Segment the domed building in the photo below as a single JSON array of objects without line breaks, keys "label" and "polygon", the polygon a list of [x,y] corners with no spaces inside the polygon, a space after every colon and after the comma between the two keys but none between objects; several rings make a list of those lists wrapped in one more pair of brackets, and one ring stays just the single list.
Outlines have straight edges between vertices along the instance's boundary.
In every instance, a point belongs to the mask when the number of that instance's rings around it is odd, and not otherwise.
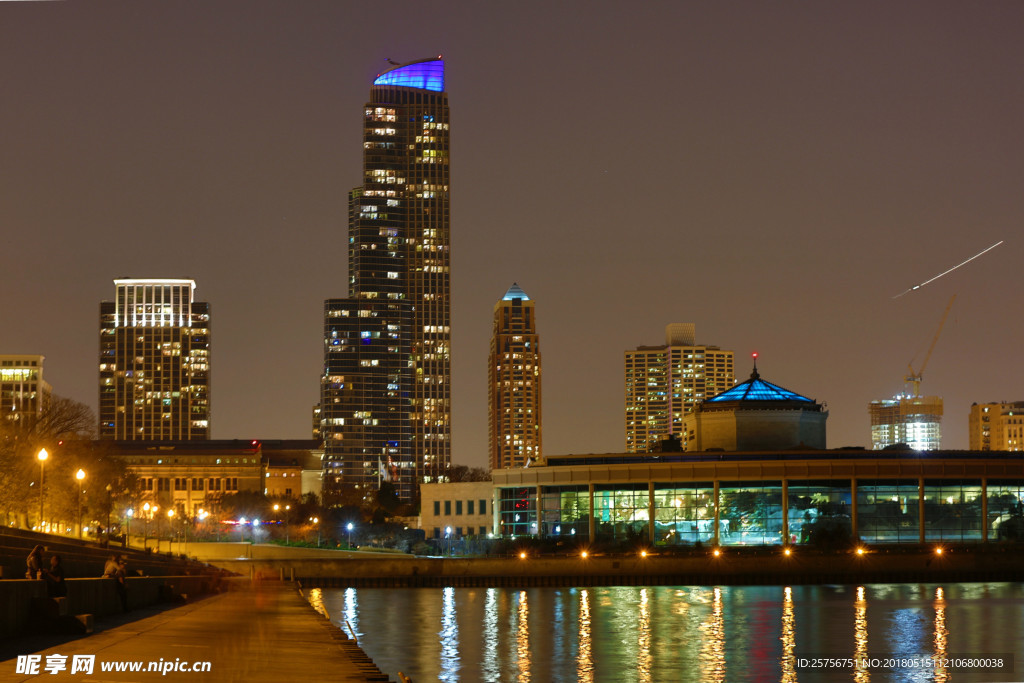
[{"label": "domed building", "polygon": [[754,369],[749,379],[700,403],[684,419],[685,451],[773,451],[799,448],[826,449],[826,423],[828,412],[825,405],[762,379],[757,371],[755,355]]}]

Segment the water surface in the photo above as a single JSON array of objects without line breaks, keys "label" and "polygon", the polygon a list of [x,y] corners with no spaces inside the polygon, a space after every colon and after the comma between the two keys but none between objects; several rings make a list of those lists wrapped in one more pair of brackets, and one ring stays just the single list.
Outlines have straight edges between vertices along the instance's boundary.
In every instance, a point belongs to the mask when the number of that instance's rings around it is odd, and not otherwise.
[{"label": "water surface", "polygon": [[1024,657],[1009,670],[984,669],[972,672],[886,662],[872,668],[809,666],[803,660],[838,658],[930,659],[931,664],[948,657],[1019,654],[1024,652],[1024,583],[975,583],[971,584],[878,584],[862,586],[786,586],[533,588],[467,588],[313,589],[310,601],[321,605],[340,629],[354,629],[360,645],[382,670],[395,677],[399,670],[416,681],[778,681],[1024,681]]}]

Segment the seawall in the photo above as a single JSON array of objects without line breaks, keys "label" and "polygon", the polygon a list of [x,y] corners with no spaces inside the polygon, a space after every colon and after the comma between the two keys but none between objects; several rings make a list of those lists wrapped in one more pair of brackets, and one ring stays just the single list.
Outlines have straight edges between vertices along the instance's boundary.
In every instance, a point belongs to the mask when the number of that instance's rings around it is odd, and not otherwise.
[{"label": "seawall", "polygon": [[516,586],[826,584],[902,582],[1024,581],[1024,551],[1017,549],[947,551],[938,556],[933,550],[855,553],[816,553],[796,551],[788,557],[779,551],[739,552],[726,549],[718,556],[709,553],[687,556],[630,555],[589,557],[573,556],[550,557],[536,556],[501,558],[445,558],[364,556],[329,558],[244,558],[210,560],[211,564],[246,576],[302,581],[308,586]]}]

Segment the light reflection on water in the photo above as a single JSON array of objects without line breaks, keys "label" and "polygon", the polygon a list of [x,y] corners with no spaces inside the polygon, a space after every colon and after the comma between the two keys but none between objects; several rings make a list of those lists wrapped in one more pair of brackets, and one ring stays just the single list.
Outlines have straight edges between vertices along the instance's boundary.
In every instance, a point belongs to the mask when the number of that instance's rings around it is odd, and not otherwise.
[{"label": "light reflection on water", "polygon": [[593,681],[593,664],[591,648],[590,596],[588,589],[584,589],[580,591],[579,622],[579,653],[577,659],[577,681]]},{"label": "light reflection on water", "polygon": [[517,662],[519,670],[518,680],[522,683],[528,683],[530,679],[530,654],[529,631],[529,612],[527,591],[520,591],[518,596],[517,619]]},{"label": "light reflection on water", "polygon": [[889,671],[858,669],[842,673],[797,667],[799,656],[847,657],[886,654],[950,656],[968,654],[1017,653],[1024,638],[1024,583],[987,584],[818,586],[528,588],[312,589],[308,598],[347,632],[350,623],[365,651],[384,672],[394,675],[400,670],[416,681],[759,681],[808,682],[837,680],[874,681],[990,681],[1020,679],[1020,674],[969,674],[941,669]]}]

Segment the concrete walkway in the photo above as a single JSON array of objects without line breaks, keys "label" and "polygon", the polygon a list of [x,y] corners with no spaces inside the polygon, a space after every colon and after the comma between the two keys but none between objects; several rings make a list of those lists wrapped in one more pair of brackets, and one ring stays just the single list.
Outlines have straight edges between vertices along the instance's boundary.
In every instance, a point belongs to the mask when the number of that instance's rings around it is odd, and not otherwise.
[{"label": "concrete walkway", "polygon": [[[183,681],[199,683],[230,681],[248,682],[309,680],[338,681],[388,681],[362,651],[347,637],[311,608],[291,584],[267,582],[243,587],[35,652],[41,656],[38,674],[17,673],[17,657],[0,662],[0,681],[35,682],[71,680],[100,683],[108,681]],[[166,673],[145,670],[152,661],[163,667],[209,661],[209,672],[197,672],[171,669]],[[74,655],[96,655],[92,674],[70,673]],[[142,662],[142,672],[102,671],[102,665],[117,662]],[[47,655],[66,655],[66,670],[54,674],[46,671]]]}]

